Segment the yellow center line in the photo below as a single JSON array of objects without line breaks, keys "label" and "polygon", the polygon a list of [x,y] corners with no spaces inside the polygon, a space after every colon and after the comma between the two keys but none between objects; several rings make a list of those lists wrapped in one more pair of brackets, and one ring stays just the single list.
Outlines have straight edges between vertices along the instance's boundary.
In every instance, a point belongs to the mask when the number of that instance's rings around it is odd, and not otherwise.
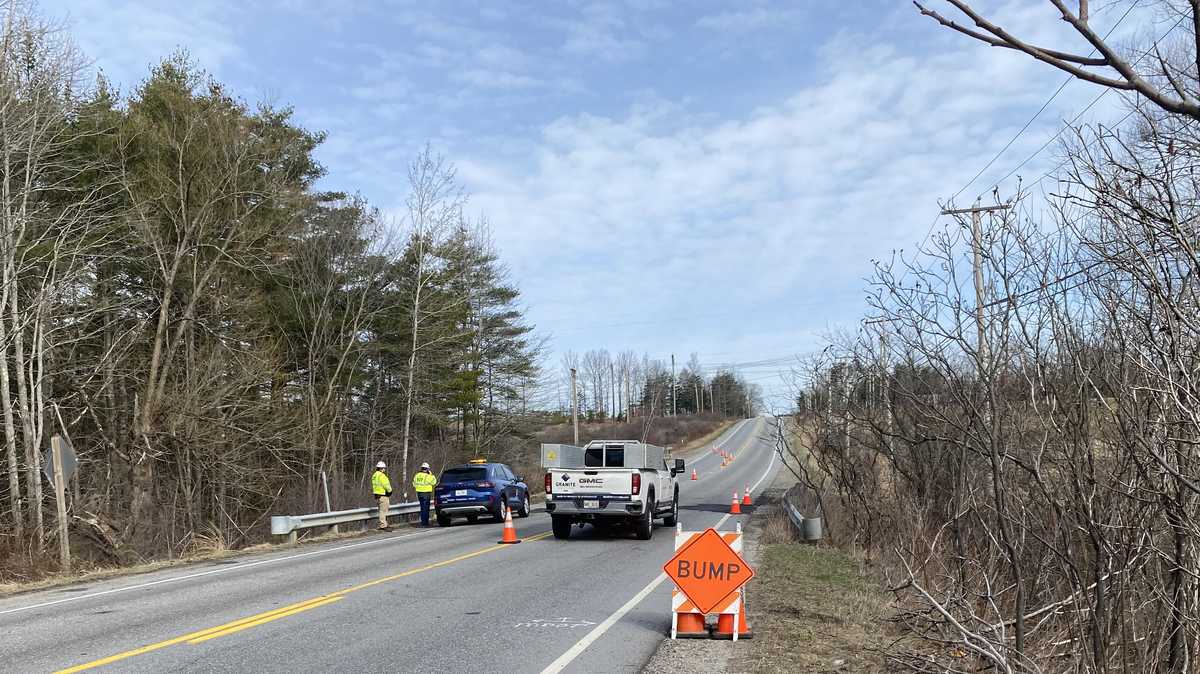
[{"label": "yellow center line", "polygon": [[[388,582],[445,566],[491,552],[503,549],[509,546],[497,544],[452,558],[350,587],[336,592],[261,613],[220,625],[144,646],[58,671],[54,674],[73,674],[141,655],[181,643],[198,644],[279,619],[338,601],[347,594]],[[545,532],[523,539],[528,543],[549,537],[552,532]]]},{"label": "yellow center line", "polygon": [[291,615],[341,600],[344,596],[338,595],[328,597],[291,610],[278,613],[252,621],[244,621],[237,625],[188,640],[187,643],[193,645],[199,644],[212,639],[228,635]]}]

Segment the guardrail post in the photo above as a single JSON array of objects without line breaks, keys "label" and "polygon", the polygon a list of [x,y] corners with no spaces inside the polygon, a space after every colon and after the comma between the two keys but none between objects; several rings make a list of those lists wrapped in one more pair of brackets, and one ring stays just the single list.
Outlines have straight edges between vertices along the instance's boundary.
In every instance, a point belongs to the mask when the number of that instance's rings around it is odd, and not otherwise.
[{"label": "guardrail post", "polygon": [[296,530],[292,530],[292,531],[288,533],[288,543],[295,545],[298,541],[298,536]]}]

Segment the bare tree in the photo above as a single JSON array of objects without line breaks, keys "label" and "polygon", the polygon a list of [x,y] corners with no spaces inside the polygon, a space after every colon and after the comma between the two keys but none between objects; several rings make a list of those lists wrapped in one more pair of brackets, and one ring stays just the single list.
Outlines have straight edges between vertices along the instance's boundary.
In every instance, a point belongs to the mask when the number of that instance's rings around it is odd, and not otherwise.
[{"label": "bare tree", "polygon": [[[2,406],[11,518],[18,537],[22,533],[25,521],[20,502],[19,443],[24,446],[26,500],[39,547],[43,539],[41,453],[49,407],[43,382],[56,334],[55,313],[80,266],[81,231],[91,220],[87,207],[96,192],[69,188],[70,181],[86,167],[68,153],[74,139],[68,128],[84,61],[59,28],[39,16],[33,3],[11,0],[0,5],[3,27],[0,37],[0,283],[0,402]],[[15,382],[17,395],[15,404],[10,393]]]},{"label": "bare tree", "polygon": [[[402,437],[402,475],[407,476],[412,434],[412,421],[416,399],[418,359],[422,351],[447,338],[445,334],[427,334],[424,328],[439,316],[452,310],[457,301],[439,302],[430,296],[430,289],[439,281],[442,270],[434,254],[462,217],[462,208],[465,198],[456,182],[454,169],[442,158],[434,155],[431,148],[426,147],[409,169],[408,224],[412,229],[411,262],[413,273],[409,294],[411,302],[409,307],[411,344],[406,375],[404,418]],[[404,493],[407,499],[407,486]]]},{"label": "bare tree", "polygon": [[1089,54],[1060,50],[1028,41],[990,20],[965,0],[944,0],[970,21],[974,27],[962,24],[935,11],[918,1],[913,2],[921,14],[930,17],[941,25],[992,46],[1016,50],[1082,80],[1121,91],[1137,93],[1165,111],[1200,119],[1200,91],[1197,87],[1197,68],[1200,62],[1200,2],[1188,0],[1185,7],[1179,7],[1182,3],[1160,0],[1153,1],[1168,16],[1175,19],[1168,33],[1183,24],[1189,35],[1185,42],[1191,50],[1191,58],[1173,60],[1159,39],[1142,52],[1124,53],[1096,30],[1091,21],[1088,0],[1078,0],[1074,8],[1065,0],[1047,0],[1053,12],[1071,27],[1090,50]]}]

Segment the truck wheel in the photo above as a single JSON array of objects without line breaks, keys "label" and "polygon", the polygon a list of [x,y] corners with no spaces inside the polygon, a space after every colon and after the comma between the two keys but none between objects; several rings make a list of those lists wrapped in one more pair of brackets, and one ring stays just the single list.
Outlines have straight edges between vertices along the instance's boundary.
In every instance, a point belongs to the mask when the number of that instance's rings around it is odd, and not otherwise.
[{"label": "truck wheel", "polygon": [[556,539],[564,540],[570,538],[572,523],[569,518],[562,516],[551,516],[552,524],[553,534]]},{"label": "truck wheel", "polygon": [[664,517],[664,525],[668,527],[673,527],[677,525],[678,521],[678,492],[676,491],[674,500],[672,504],[670,514]]},{"label": "truck wheel", "polygon": [[637,520],[636,529],[636,538],[640,540],[650,540],[653,533],[653,528],[655,501],[649,500],[646,504],[644,514]]}]

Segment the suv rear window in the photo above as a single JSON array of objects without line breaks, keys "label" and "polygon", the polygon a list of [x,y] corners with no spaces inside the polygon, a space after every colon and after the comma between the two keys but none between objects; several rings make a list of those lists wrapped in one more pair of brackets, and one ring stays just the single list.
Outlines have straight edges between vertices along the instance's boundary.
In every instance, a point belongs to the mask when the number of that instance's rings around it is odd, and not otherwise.
[{"label": "suv rear window", "polygon": [[444,483],[451,483],[475,481],[482,481],[486,479],[486,468],[480,467],[466,467],[447,470],[443,473],[439,482]]}]

